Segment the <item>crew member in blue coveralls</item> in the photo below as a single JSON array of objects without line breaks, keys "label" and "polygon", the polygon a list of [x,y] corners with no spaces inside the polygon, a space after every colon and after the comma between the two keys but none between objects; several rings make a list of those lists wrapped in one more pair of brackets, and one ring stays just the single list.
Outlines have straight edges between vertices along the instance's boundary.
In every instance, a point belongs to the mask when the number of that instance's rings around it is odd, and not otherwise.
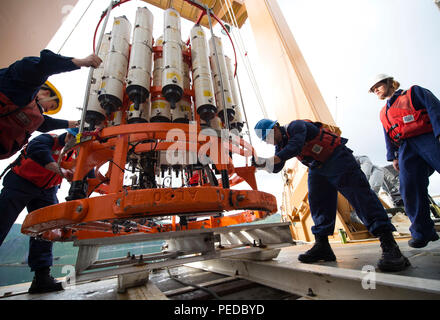
[{"label": "crew member in blue coveralls", "polygon": [[[31,140],[16,161],[10,166],[11,170],[6,175],[3,181],[3,188],[0,194],[0,245],[2,244],[12,226],[24,207],[30,212],[59,202],[56,195],[63,178],[71,180],[73,175],[72,171],[62,168],[58,166],[58,157],[63,146],[76,136],[79,128],[70,128],[59,136],[51,134],[42,134]],[[31,237],[29,244],[28,264],[35,275],[28,293],[39,293],[63,290],[62,284],[54,280],[50,275],[50,266],[52,266],[52,242],[41,240]],[[69,152],[63,160],[68,161],[73,156]]]},{"label": "crew member in blue coveralls", "polygon": [[78,126],[78,121],[55,119],[43,114],[55,114],[61,109],[62,99],[57,89],[47,80],[49,76],[60,73],[79,69],[83,66],[88,67],[98,67],[102,61],[98,56],[93,54],[83,59],[78,59],[59,55],[47,50],[40,51],[40,57],[25,57],[6,68],[0,69],[0,159],[9,158],[24,146],[34,131],[47,132],[57,129],[70,128]]},{"label": "crew member in blue coveralls", "polygon": [[380,201],[372,190],[365,175],[361,170],[350,149],[345,146],[347,139],[341,137],[324,128],[321,123],[307,120],[296,120],[284,127],[279,125],[277,121],[262,119],[256,124],[255,129],[257,135],[260,139],[276,146],[274,156],[267,159],[258,158],[254,165],[258,168],[263,168],[267,171],[276,173],[282,170],[286,161],[291,158],[296,157],[309,168],[308,179],[308,197],[312,218],[314,222],[312,229],[316,242],[312,248],[298,257],[299,261],[306,263],[312,263],[320,261],[336,261],[335,256],[328,241],[328,236],[334,233],[337,205],[337,191],[341,192],[354,208],[369,231],[380,239],[382,255],[378,262],[378,268],[383,271],[400,271],[406,268],[410,264],[407,258],[403,256],[392,234],[395,228],[391,223]]},{"label": "crew member in blue coveralls", "polygon": [[380,118],[384,129],[387,152],[387,160],[393,162],[393,166],[399,173],[400,189],[406,213],[412,223],[410,229],[412,236],[408,243],[411,247],[418,248],[425,247],[429,241],[437,241],[439,237],[435,230],[433,221],[430,217],[430,205],[428,195],[429,176],[435,171],[440,172],[440,102],[430,90],[415,85],[406,90],[399,89],[400,85],[393,77],[380,73],[371,83],[370,92],[374,92],[380,100],[387,100],[386,105],[381,109]]}]

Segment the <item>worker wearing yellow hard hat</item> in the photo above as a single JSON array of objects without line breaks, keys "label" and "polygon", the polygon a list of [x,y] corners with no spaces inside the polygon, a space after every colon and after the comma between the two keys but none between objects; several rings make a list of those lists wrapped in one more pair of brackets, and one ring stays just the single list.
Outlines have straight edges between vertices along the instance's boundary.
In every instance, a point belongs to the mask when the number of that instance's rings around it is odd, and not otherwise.
[{"label": "worker wearing yellow hard hat", "polygon": [[[82,59],[61,56],[48,50],[42,50],[39,57],[26,57],[17,61],[6,68],[0,69],[0,160],[10,157],[24,146],[34,131],[47,132],[58,129],[76,128],[79,121],[56,119],[49,116],[58,113],[62,106],[62,95],[48,79],[51,75],[76,70],[83,66],[90,67],[98,67],[102,61],[97,55],[91,55]],[[3,212],[0,224],[0,245],[22,209],[26,207],[29,212],[58,202],[56,194],[62,176],[71,176],[68,171],[59,169],[56,156],[59,152],[60,148],[65,145],[67,137],[73,138],[77,131],[71,131],[56,138],[51,135],[43,134],[30,141],[28,145],[22,152],[27,155],[26,161],[20,161],[19,169],[15,168],[6,175],[3,181],[3,186],[1,198],[5,203],[1,204]],[[62,290],[62,285],[53,279],[50,275],[50,267],[52,263],[52,243],[31,238],[28,259],[31,270],[35,272],[35,277],[30,289],[29,293],[38,293]]]},{"label": "worker wearing yellow hard hat", "polygon": [[85,67],[98,67],[102,61],[98,56],[94,54],[82,59],[62,56],[49,50],[42,50],[39,57],[26,57],[17,61],[6,68],[0,69],[0,159],[6,159],[13,155],[24,146],[34,131],[47,132],[58,129],[71,128],[78,125],[78,121],[70,120],[55,119],[48,116],[58,113],[62,106],[62,95],[48,79],[52,75],[75,70]]},{"label": "worker wearing yellow hard hat", "polygon": [[[47,108],[47,111],[44,111],[44,114],[51,115],[53,115],[57,113],[61,110],[62,104],[62,98],[61,94],[57,89],[51,82],[47,81],[41,86],[40,91],[48,91],[49,95],[45,97],[39,99],[40,104],[42,102],[54,101],[56,103],[51,105],[51,106]],[[44,96],[44,93],[42,93],[41,96]]]}]

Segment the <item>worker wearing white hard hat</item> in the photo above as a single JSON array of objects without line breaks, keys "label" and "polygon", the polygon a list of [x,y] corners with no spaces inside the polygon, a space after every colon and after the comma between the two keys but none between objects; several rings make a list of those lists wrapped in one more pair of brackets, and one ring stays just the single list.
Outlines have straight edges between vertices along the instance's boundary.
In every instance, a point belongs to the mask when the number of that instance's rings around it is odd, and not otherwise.
[{"label": "worker wearing white hard hat", "polygon": [[377,74],[370,82],[370,87],[369,92],[373,92],[373,88],[378,84],[381,82],[385,82],[388,80],[393,80],[393,77],[386,74]]},{"label": "worker wearing white hard hat", "polygon": [[20,150],[34,131],[46,132],[58,129],[71,128],[78,125],[78,121],[55,119],[48,116],[60,111],[62,104],[62,96],[51,82],[47,81],[48,77],[55,74],[76,70],[82,67],[98,67],[102,61],[98,56],[93,54],[83,59],[62,56],[49,50],[40,51],[40,57],[26,57],[17,61],[6,68],[0,69],[0,159],[8,158]]},{"label": "worker wearing white hard hat", "polygon": [[431,219],[428,192],[429,176],[435,171],[440,172],[440,102],[431,91],[417,85],[411,86],[408,90],[399,89],[400,85],[392,76],[380,74],[372,82],[369,91],[375,93],[380,100],[387,100],[380,113],[380,117],[384,130],[387,152],[387,160],[393,162],[393,167],[399,172],[400,190],[404,204],[406,213],[412,223],[410,229],[413,238],[407,243],[412,247],[418,248],[425,247],[429,242],[440,239],[434,228],[434,223]]}]

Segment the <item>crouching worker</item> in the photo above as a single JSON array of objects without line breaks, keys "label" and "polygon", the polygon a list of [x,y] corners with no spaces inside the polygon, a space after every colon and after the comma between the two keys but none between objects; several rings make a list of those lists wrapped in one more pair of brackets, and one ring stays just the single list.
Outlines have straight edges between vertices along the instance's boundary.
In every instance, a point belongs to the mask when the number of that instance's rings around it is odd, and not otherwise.
[{"label": "crouching worker", "polygon": [[[12,226],[22,210],[26,207],[29,212],[58,203],[57,195],[56,195],[63,178],[71,180],[73,175],[72,171],[60,168],[57,163],[60,152],[70,139],[74,139],[78,132],[78,128],[71,128],[61,135],[42,134],[31,140],[18,158],[10,165],[11,169],[4,178],[3,185],[0,195],[0,206],[3,210],[0,214],[0,245],[2,244]],[[52,242],[30,237],[28,263],[35,275],[28,293],[39,293],[63,290],[62,284],[49,275],[52,264]],[[69,152],[63,160],[69,161],[73,152]]]},{"label": "crouching worker", "polygon": [[306,263],[312,263],[320,261],[336,261],[335,256],[328,241],[328,236],[334,233],[337,205],[337,195],[338,191],[345,197],[355,209],[363,223],[372,234],[379,237],[382,250],[382,255],[378,263],[378,268],[383,271],[401,271],[410,265],[408,259],[403,256],[392,234],[396,229],[391,223],[379,199],[371,189],[368,181],[365,175],[361,170],[350,149],[345,146],[348,140],[332,133],[323,127],[321,123],[304,120],[296,120],[284,127],[279,125],[277,121],[262,119],[256,124],[255,129],[257,135],[260,139],[276,146],[275,155],[267,159],[259,159],[254,165],[258,168],[263,168],[267,171],[276,173],[282,170],[286,160],[296,157],[309,167],[308,182],[308,198],[312,217],[314,224],[312,231],[316,240],[315,245],[309,250],[298,257],[299,261]]}]

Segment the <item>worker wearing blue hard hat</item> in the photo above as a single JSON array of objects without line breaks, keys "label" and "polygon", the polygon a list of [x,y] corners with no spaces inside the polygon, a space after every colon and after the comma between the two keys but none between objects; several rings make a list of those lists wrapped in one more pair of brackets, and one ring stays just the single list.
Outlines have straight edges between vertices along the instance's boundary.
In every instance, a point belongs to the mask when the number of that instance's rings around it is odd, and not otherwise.
[{"label": "worker wearing blue hard hat", "polygon": [[264,141],[265,141],[268,133],[271,132],[271,131],[276,124],[278,122],[275,120],[265,119],[261,119],[256,125],[255,127],[255,131],[258,137]]},{"label": "worker wearing blue hard hat", "polygon": [[262,119],[255,125],[255,131],[258,137],[270,144],[275,145],[275,155],[267,159],[255,159],[253,162],[256,167],[275,173],[281,171],[287,160],[296,157],[304,164],[309,167],[308,180],[308,197],[311,214],[314,224],[312,231],[316,240],[315,245],[309,250],[298,257],[299,261],[306,263],[312,263],[320,261],[335,261],[336,257],[328,241],[328,237],[334,233],[337,205],[337,193],[339,192],[349,201],[368,230],[380,239],[382,251],[382,256],[378,262],[378,267],[383,271],[399,271],[405,269],[409,264],[408,259],[403,256],[392,234],[395,228],[391,223],[379,199],[371,189],[368,181],[365,175],[361,170],[350,149],[345,146],[348,140],[328,130],[320,123],[307,120],[296,120],[282,127],[276,120]]},{"label": "worker wearing blue hard hat", "polygon": [[436,171],[440,173],[440,101],[431,91],[417,85],[412,86],[407,90],[399,89],[400,83],[390,76],[385,74],[380,74],[374,78],[370,85],[369,92],[375,93],[380,100],[386,100],[385,106],[381,109],[380,117],[384,130],[388,161],[392,161],[394,169],[399,172],[400,191],[404,205],[405,211],[411,222],[410,231],[413,238],[408,241],[409,246],[416,248],[424,247],[431,241],[437,241],[439,237],[434,227],[434,223],[430,216],[430,203],[428,191],[429,177]]},{"label": "worker wearing blue hard hat", "polygon": [[[58,166],[59,154],[63,147],[74,138],[78,132],[78,128],[69,128],[66,132],[60,135],[48,134],[42,134],[31,140],[19,156],[7,169],[11,169],[5,176],[3,182],[3,188],[0,193],[0,207],[2,211],[0,218],[0,245],[2,245],[10,229],[21,212],[25,207],[29,212],[58,203],[57,192],[64,177],[70,181],[73,176],[73,171]],[[52,264],[52,242],[40,240],[31,236],[29,244],[28,264],[35,275],[28,293],[38,293],[63,290],[62,284],[54,280],[50,275],[50,268]],[[63,157],[63,161],[71,160],[73,150]]]},{"label": "worker wearing blue hard hat", "polygon": [[82,67],[98,67],[102,61],[97,55],[93,54],[83,59],[62,56],[49,50],[42,50],[39,57],[26,57],[17,61],[6,68],[0,69],[0,159],[9,158],[24,146],[34,131],[47,132],[54,130],[78,126],[78,121],[57,119],[48,116],[60,111],[62,104],[62,98],[60,93],[48,79],[50,75],[76,70]]}]

